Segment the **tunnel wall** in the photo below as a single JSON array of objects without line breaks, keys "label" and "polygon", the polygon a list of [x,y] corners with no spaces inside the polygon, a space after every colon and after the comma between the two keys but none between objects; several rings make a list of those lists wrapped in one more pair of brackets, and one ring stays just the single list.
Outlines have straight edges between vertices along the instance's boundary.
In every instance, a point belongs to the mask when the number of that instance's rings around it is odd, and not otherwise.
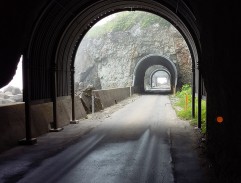
[{"label": "tunnel wall", "polygon": [[[25,107],[24,103],[20,103],[16,104],[3,106],[0,106],[0,117],[1,121],[0,136],[0,152],[10,148],[18,144],[18,140],[25,138]],[[36,137],[49,132],[50,124],[53,120],[53,106],[52,102],[48,102],[48,103],[32,105],[31,108],[31,117],[32,137]],[[58,127],[62,127],[66,125],[70,122],[72,115],[72,106],[71,97],[62,97],[57,100]],[[76,97],[75,102],[76,115],[76,119],[80,119],[85,117],[86,113],[82,104],[79,98],[80,97]]]}]

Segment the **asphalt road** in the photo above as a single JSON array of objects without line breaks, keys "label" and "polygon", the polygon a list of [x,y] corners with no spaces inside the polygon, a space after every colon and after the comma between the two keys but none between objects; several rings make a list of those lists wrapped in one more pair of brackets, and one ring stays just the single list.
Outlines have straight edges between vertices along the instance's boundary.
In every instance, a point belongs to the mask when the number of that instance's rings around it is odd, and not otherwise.
[{"label": "asphalt road", "polygon": [[73,144],[55,155],[40,162],[37,166],[29,167],[30,171],[22,176],[18,183],[205,183],[206,179],[204,171],[201,167],[199,162],[197,153],[194,149],[193,142],[190,133],[190,128],[188,123],[184,121],[178,120],[174,111],[171,106],[168,95],[144,95],[120,109],[104,119],[101,124],[85,135]]}]

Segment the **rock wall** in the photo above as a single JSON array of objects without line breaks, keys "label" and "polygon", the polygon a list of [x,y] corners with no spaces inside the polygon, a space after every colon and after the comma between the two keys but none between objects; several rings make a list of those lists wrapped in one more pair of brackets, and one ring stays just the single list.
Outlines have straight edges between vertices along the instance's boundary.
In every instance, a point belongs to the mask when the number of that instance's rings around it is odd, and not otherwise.
[{"label": "rock wall", "polygon": [[104,36],[96,38],[88,38],[88,33],[82,41],[77,52],[75,61],[76,73],[76,82],[79,83],[80,88],[86,87],[87,85],[92,84],[97,89],[107,89],[119,87],[126,87],[131,86],[133,78],[133,72],[136,65],[140,59],[149,54],[156,54],[165,56],[175,63],[179,72],[179,76],[178,80],[180,84],[186,83],[190,83],[192,75],[191,72],[191,58],[190,53],[185,41],[179,32],[172,26],[160,26],[159,24],[155,24],[147,28],[143,29],[137,24],[129,30],[109,33]]},{"label": "rock wall", "polygon": [[22,91],[18,88],[13,86],[9,86],[7,87],[2,91],[0,91],[0,106],[3,105],[7,105],[18,102],[22,102],[23,100],[23,96]]}]

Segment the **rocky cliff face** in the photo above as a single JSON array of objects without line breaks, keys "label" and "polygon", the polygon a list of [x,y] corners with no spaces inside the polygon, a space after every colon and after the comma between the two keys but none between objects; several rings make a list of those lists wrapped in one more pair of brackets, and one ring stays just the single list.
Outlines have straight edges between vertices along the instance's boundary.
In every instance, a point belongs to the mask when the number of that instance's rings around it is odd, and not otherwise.
[{"label": "rocky cliff face", "polygon": [[91,83],[95,88],[104,89],[131,86],[133,78],[133,72],[136,65],[140,59],[149,54],[156,54],[165,56],[175,63],[179,72],[178,83],[191,83],[191,57],[186,43],[179,32],[172,26],[161,26],[158,24],[154,24],[147,28],[143,29],[137,24],[129,30],[109,33],[97,38],[89,38],[85,36],[80,45],[77,53],[75,62],[76,72],[76,76],[75,81],[78,82],[81,88],[85,87]]}]

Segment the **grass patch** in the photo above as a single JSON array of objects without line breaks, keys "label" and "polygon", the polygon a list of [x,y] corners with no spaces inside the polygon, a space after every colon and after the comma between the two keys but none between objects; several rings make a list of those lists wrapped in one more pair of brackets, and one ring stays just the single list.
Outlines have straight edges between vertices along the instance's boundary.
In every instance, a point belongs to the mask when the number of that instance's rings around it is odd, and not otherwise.
[{"label": "grass patch", "polygon": [[[196,126],[197,126],[198,120],[198,113],[197,115],[198,109],[198,99],[199,98],[195,97],[195,116],[193,119],[192,114],[192,90],[190,85],[189,84],[185,84],[184,86],[183,84],[181,91],[179,91],[174,95],[171,96],[172,104],[176,112],[177,116],[181,119],[185,120],[189,120],[191,125]],[[201,100],[201,117],[202,133],[205,134],[206,132],[206,102],[205,100]]]}]

